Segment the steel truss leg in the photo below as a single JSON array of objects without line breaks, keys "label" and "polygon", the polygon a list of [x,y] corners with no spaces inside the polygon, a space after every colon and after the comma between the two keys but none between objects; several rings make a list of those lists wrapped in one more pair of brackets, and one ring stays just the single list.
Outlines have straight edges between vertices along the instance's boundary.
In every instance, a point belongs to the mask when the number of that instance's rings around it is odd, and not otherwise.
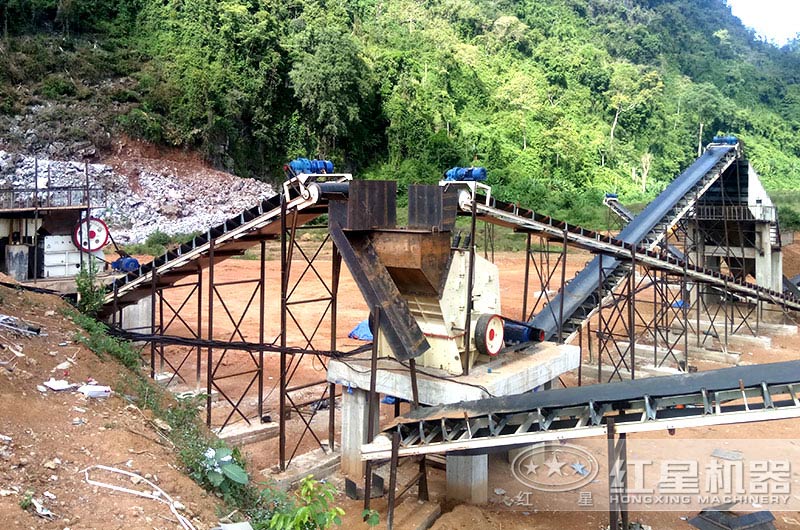
[{"label": "steel truss leg", "polygon": [[618,530],[621,522],[623,530],[629,530],[629,518],[627,502],[627,435],[623,432],[617,437],[615,431],[614,419],[609,419],[607,426],[608,463],[609,475],[609,518],[611,530]]}]

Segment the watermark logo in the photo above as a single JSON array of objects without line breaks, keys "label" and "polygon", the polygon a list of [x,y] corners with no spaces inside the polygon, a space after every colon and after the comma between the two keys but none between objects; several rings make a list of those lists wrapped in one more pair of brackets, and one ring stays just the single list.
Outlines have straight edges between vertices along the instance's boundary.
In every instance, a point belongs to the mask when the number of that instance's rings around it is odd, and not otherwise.
[{"label": "watermark logo", "polygon": [[580,489],[593,481],[597,476],[599,469],[599,464],[594,455],[582,447],[569,444],[538,444],[525,449],[515,456],[511,464],[511,470],[513,475],[519,482],[532,489],[547,492],[565,492]]}]

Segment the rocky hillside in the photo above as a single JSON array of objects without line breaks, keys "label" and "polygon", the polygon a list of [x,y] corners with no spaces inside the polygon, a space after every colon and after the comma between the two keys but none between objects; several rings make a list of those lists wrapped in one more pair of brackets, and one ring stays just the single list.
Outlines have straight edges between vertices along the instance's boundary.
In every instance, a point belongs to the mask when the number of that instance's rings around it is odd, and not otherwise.
[{"label": "rocky hillside", "polygon": [[165,151],[157,158],[149,158],[145,152],[147,147],[140,143],[129,141],[125,144],[120,143],[114,155],[107,158],[106,163],[85,164],[81,162],[41,159],[0,150],[0,188],[33,188],[37,167],[40,183],[49,178],[49,187],[84,186],[87,169],[90,187],[99,188],[100,199],[92,214],[107,220],[117,243],[122,244],[142,241],[156,230],[172,235],[205,231],[274,194],[269,184],[253,179],[242,179],[230,174],[208,168],[196,158]]}]

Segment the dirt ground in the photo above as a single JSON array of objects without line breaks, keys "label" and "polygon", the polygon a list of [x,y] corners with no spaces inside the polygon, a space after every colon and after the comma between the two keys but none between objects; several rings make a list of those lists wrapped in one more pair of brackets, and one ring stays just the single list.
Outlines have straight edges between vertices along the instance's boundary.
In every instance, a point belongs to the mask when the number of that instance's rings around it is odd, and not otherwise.
[{"label": "dirt ground", "polygon": [[[82,469],[98,464],[115,467],[147,477],[174,499],[181,502],[197,527],[207,529],[216,523],[216,501],[179,470],[172,450],[160,435],[148,416],[116,394],[107,399],[88,398],[71,391],[41,391],[36,388],[51,377],[81,384],[90,378],[117,389],[127,372],[112,360],[104,360],[74,341],[76,326],[62,314],[65,304],[56,297],[0,287],[0,313],[21,318],[42,328],[41,336],[24,337],[0,328],[0,360],[11,362],[0,367],[0,481],[0,520],[2,528],[95,529],[180,529],[168,507],[158,502],[97,487],[86,483]],[[35,515],[32,508],[24,511],[20,505],[28,491],[56,516],[51,520]],[[92,473],[92,479],[145,490],[144,483],[137,486],[128,480],[121,482],[106,474]],[[55,368],[66,362],[68,367]]]}]

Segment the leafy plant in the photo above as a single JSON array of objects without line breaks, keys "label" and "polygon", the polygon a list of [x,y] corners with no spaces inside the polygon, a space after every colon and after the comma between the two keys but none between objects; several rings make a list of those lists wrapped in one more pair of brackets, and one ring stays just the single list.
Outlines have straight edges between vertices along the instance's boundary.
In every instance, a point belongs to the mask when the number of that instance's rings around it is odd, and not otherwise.
[{"label": "leafy plant", "polygon": [[83,266],[76,278],[76,287],[78,295],[78,302],[77,307],[81,312],[91,316],[96,315],[100,310],[104,304],[105,292],[96,280],[97,267],[92,257],[88,266]]},{"label": "leafy plant", "polygon": [[378,525],[380,521],[380,517],[377,511],[373,509],[366,509],[362,511],[362,520],[365,521],[368,526],[372,527]]},{"label": "leafy plant", "polygon": [[227,489],[227,480],[237,484],[247,484],[249,479],[246,471],[233,460],[233,451],[225,447],[219,448],[209,448],[204,452],[205,459],[203,466],[207,478],[213,486],[223,491]]},{"label": "leafy plant", "polygon": [[32,505],[33,491],[27,490],[20,499],[19,504],[20,508],[24,510],[28,510]]},{"label": "leafy plant", "polygon": [[274,530],[293,530],[297,529],[310,530],[316,529],[323,530],[330,528],[334,525],[341,525],[341,516],[345,514],[343,509],[332,504],[334,499],[335,489],[331,484],[313,479],[313,475],[309,475],[302,480],[299,488],[295,494],[295,504],[289,509],[284,512],[275,513],[270,520],[270,528]]}]

